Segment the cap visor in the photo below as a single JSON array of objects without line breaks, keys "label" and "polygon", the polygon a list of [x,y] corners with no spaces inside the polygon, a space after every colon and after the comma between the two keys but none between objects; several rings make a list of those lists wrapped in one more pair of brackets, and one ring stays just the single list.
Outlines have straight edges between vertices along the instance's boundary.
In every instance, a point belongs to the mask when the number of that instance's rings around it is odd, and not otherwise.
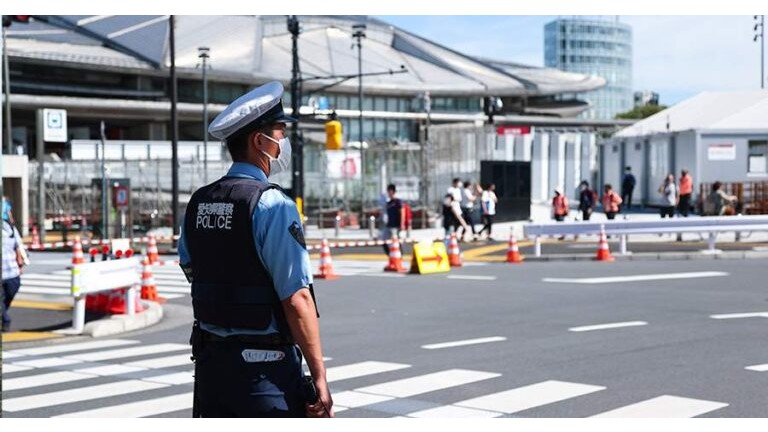
[{"label": "cap visor", "polygon": [[272,123],[294,123],[298,121],[297,119],[291,116],[289,116],[283,113],[283,114],[279,116],[273,120],[269,121]]}]

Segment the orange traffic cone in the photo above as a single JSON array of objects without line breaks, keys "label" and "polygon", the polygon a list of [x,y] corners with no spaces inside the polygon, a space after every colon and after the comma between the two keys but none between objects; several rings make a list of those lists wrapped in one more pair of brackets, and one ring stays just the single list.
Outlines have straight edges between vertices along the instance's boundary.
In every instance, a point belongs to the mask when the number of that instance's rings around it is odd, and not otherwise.
[{"label": "orange traffic cone", "polygon": [[74,241],[72,251],[73,252],[72,259],[72,265],[76,265],[85,263],[83,252],[82,244],[79,235]]},{"label": "orange traffic cone", "polygon": [[[107,306],[105,312],[111,314],[125,314],[128,312],[126,306],[125,300],[126,288],[119,289],[115,289],[110,292],[108,305]],[[134,304],[136,313],[144,312],[144,307],[136,295]]]},{"label": "orange traffic cone", "polygon": [[509,242],[506,263],[520,263],[525,259],[521,255],[517,243],[516,238],[513,232],[510,232],[510,237]]},{"label": "orange traffic cone", "polygon": [[451,233],[449,245],[448,252],[449,263],[451,267],[460,267],[463,265],[461,259],[461,254],[459,248],[457,239],[455,233]]},{"label": "orange traffic cone", "polygon": [[332,280],[338,278],[338,275],[335,274],[333,268],[331,254],[327,239],[323,239],[321,245],[320,262],[319,273],[314,275],[315,278]]},{"label": "orange traffic cone", "polygon": [[599,239],[599,243],[597,253],[595,260],[600,261],[614,261],[616,258],[612,257],[610,251],[606,236],[605,230],[602,224]]},{"label": "orange traffic cone", "polygon": [[160,303],[164,303],[166,299],[158,295],[156,286],[152,271],[152,267],[149,258],[145,257],[142,263],[143,267],[141,284],[142,283],[141,293],[140,297],[143,299],[153,301]]},{"label": "orange traffic cone", "polygon": [[155,235],[149,235],[147,250],[147,258],[149,259],[149,263],[153,265],[157,264],[159,261],[159,256]]},{"label": "orange traffic cone", "polygon": [[391,243],[389,249],[389,262],[387,266],[385,266],[384,271],[391,272],[406,272],[406,270],[403,266],[402,259],[402,254],[400,248],[399,239],[396,234],[392,236]]},{"label": "orange traffic cone", "polygon": [[43,247],[40,241],[40,239],[38,231],[36,226],[32,226],[32,243],[30,247],[30,248],[34,250],[38,250],[43,249]]}]

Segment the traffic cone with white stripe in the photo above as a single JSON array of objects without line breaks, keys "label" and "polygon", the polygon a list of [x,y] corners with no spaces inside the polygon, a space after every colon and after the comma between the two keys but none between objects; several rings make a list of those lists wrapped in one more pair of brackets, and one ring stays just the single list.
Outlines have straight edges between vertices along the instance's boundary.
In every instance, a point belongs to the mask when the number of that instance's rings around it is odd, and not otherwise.
[{"label": "traffic cone with white stripe", "polygon": [[455,232],[451,234],[449,245],[448,252],[449,263],[451,267],[461,267],[462,265],[461,254]]},{"label": "traffic cone with white stripe", "polygon": [[333,280],[339,277],[334,273],[330,249],[327,239],[323,239],[321,244],[320,261],[319,273],[314,275],[315,278]]},{"label": "traffic cone with white stripe", "polygon": [[153,301],[160,303],[165,303],[166,299],[158,295],[156,284],[152,271],[152,266],[148,257],[145,257],[142,262],[141,293],[140,297],[143,299]]},{"label": "traffic cone with white stripe", "polygon": [[516,239],[514,232],[510,231],[510,237],[508,247],[507,257],[506,262],[509,263],[519,263],[523,262],[524,258],[520,254]]},{"label": "traffic cone with white stripe", "polygon": [[35,250],[39,250],[43,249],[40,239],[37,227],[33,225],[31,234],[32,238],[32,243],[30,247],[31,249]]},{"label": "traffic cone with white stripe", "polygon": [[385,266],[384,271],[391,272],[406,272],[406,270],[403,266],[402,259],[402,255],[400,247],[399,240],[398,236],[396,234],[392,236],[391,243],[389,247],[389,262],[387,266]]},{"label": "traffic cone with white stripe", "polygon": [[72,249],[73,254],[72,257],[72,266],[85,263],[82,245],[80,237],[79,236],[75,238]]},{"label": "traffic cone with white stripe", "polygon": [[616,260],[611,255],[609,247],[606,236],[605,230],[602,224],[599,239],[599,243],[597,253],[595,260],[600,261],[606,261],[608,262]]},{"label": "traffic cone with white stripe", "polygon": [[150,264],[153,265],[159,263],[159,255],[155,235],[148,235],[147,257]]}]

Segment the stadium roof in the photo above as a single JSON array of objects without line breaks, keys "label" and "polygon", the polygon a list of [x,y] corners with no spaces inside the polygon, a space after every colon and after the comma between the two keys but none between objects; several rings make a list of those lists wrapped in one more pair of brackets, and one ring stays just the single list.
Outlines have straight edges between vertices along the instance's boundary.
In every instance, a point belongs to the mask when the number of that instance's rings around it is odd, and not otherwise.
[{"label": "stadium roof", "polygon": [[[408,73],[364,77],[366,93],[401,95],[429,91],[436,95],[536,96],[589,91],[606,85],[602,78],[504,62],[479,59],[453,50],[373,18],[346,16],[299,16],[302,29],[299,39],[300,67],[304,78],[358,74],[358,54],[352,39],[352,25],[362,23],[367,25],[362,51],[363,73],[398,71],[403,65]],[[168,16],[39,16],[29,25],[15,25],[10,28],[8,48],[11,56],[36,61],[51,61],[122,69],[156,70],[168,67]],[[287,29],[285,16],[176,16],[176,64],[181,73],[194,73],[199,62],[198,47],[209,47],[212,77],[262,82],[273,79],[289,82],[291,74],[291,36]],[[335,90],[353,93],[357,91],[357,79],[350,79],[339,84]],[[336,80],[318,80],[305,83],[305,89],[334,83]]]}]

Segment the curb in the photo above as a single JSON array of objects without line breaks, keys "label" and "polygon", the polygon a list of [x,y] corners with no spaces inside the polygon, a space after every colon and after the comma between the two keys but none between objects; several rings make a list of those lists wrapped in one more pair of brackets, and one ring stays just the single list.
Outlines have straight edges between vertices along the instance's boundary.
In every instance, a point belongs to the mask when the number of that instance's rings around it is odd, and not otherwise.
[{"label": "curb", "polygon": [[108,336],[136,330],[151,326],[161,321],[163,317],[163,309],[161,305],[155,302],[145,300],[141,300],[143,305],[147,308],[144,312],[138,313],[132,316],[122,314],[120,315],[113,315],[94,321],[86,323],[82,334],[76,334],[72,333],[71,329],[60,330],[55,332],[69,336],[75,335],[97,337]]}]

